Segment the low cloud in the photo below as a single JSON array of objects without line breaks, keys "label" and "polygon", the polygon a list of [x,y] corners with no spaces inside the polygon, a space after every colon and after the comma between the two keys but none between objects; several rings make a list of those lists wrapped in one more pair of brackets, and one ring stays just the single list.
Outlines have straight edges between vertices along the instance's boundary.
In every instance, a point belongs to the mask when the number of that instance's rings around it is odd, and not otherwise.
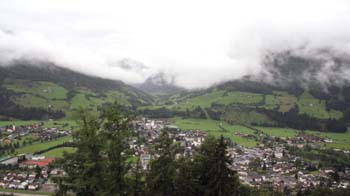
[{"label": "low cloud", "polygon": [[[201,88],[226,80],[236,79],[248,74],[256,74],[264,71],[263,60],[267,54],[281,51],[294,50],[305,56],[313,55],[319,58],[313,51],[326,48],[346,56],[350,48],[350,2],[338,0],[282,1],[277,0],[255,1],[175,1],[154,0],[148,1],[72,1],[64,0],[56,1],[34,0],[28,1],[12,0],[0,3],[0,61],[4,64],[9,64],[12,60],[21,58],[46,60],[54,62],[58,65],[89,74],[112,79],[119,79],[129,83],[140,83],[150,76],[160,72],[176,77],[176,84],[190,88]],[[334,66],[330,64],[322,67],[317,78],[329,83],[335,82],[328,75]],[[344,68],[344,79],[350,71]]]}]

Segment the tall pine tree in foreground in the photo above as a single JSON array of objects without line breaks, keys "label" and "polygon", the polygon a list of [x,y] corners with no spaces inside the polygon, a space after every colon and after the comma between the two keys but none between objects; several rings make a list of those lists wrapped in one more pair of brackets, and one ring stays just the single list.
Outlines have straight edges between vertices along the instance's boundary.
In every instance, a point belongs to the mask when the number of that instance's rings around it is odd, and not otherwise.
[{"label": "tall pine tree in foreground", "polygon": [[128,186],[126,176],[131,167],[127,160],[132,153],[128,151],[129,145],[127,139],[130,137],[131,133],[129,129],[129,125],[130,119],[126,116],[121,113],[118,106],[114,106],[107,109],[103,112],[102,119],[104,119],[103,130],[104,142],[106,146],[105,149],[105,153],[107,157],[105,165],[105,181],[104,185],[105,195],[114,196],[127,195],[128,191]]},{"label": "tall pine tree in foreground", "polygon": [[177,170],[177,166],[176,155],[182,151],[179,145],[175,143],[173,143],[173,139],[170,137],[168,132],[164,130],[159,137],[155,146],[156,154],[157,158],[154,159],[151,163],[151,169],[148,175],[147,180],[147,194],[151,196],[175,195],[175,178]]},{"label": "tall pine tree in foreground", "polygon": [[240,194],[239,190],[240,186],[238,178],[235,171],[231,170],[229,166],[232,162],[229,156],[226,151],[227,147],[226,142],[222,136],[218,139],[211,137],[207,137],[205,141],[202,145],[197,156],[195,157],[194,168],[196,176],[198,182],[197,189],[199,195],[215,196],[238,195]]},{"label": "tall pine tree in foreground", "polygon": [[79,109],[78,113],[80,129],[72,135],[76,149],[75,153],[64,154],[63,168],[67,172],[68,176],[63,179],[60,183],[61,195],[66,195],[65,191],[70,190],[75,192],[77,196],[94,196],[100,194],[104,184],[100,182],[103,178],[104,172],[104,163],[102,154],[103,144],[100,132],[100,123],[96,117],[92,116],[85,110]]},{"label": "tall pine tree in foreground", "polygon": [[239,195],[239,181],[235,171],[228,168],[233,163],[226,151],[227,147],[223,136],[217,141],[213,155],[210,159],[209,163],[211,167],[208,171],[209,179],[207,187],[204,195],[212,196]]},{"label": "tall pine tree in foreground", "polygon": [[60,187],[56,195],[67,195],[67,191],[72,191],[78,196],[111,196],[128,195],[129,188],[127,183],[128,179],[127,173],[130,168],[126,160],[130,154],[128,143],[129,131],[129,118],[120,113],[119,107],[116,104],[104,111],[102,117],[91,116],[87,110],[79,109],[77,113],[80,129],[73,134],[73,139],[76,149],[75,153],[66,153],[62,161],[62,167],[67,173],[67,177],[56,179]]}]

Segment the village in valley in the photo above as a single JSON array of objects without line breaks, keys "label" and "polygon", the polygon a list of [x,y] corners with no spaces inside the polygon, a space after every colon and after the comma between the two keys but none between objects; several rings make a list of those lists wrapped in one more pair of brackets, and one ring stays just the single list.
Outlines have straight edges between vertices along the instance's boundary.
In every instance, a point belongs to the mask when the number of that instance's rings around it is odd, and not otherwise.
[{"label": "village in valley", "polygon": [[[259,135],[259,144],[253,147],[245,147],[228,137],[224,138],[229,147],[227,152],[233,162],[229,167],[238,174],[241,183],[256,187],[267,187],[285,192],[296,188],[306,189],[321,185],[332,188],[341,187],[345,188],[349,186],[350,178],[350,167],[341,168],[329,165],[325,165],[321,162],[314,161],[297,155],[298,149],[315,148],[314,144],[332,142],[331,140],[305,134],[289,138],[281,138],[267,135],[255,130],[258,134],[252,135],[238,132],[230,133],[243,138],[255,138]],[[0,129],[1,138],[0,185],[1,190],[23,190],[45,192],[53,192],[57,187],[52,179],[56,176],[65,176],[65,171],[55,161],[63,156],[64,151],[68,152],[74,152],[74,146],[72,142],[72,130],[59,128],[54,126],[50,128],[45,127],[43,123],[36,123],[22,126],[8,125]],[[193,156],[205,139],[209,132],[198,129],[182,129],[174,125],[172,119],[155,119],[139,118],[131,122],[134,131],[138,137],[127,142],[135,154],[129,160],[140,160],[142,170],[147,171],[153,158],[157,157],[153,149],[162,131],[167,130],[172,139],[183,148],[183,153],[177,156]],[[342,150],[332,150],[336,153],[349,155],[349,151]],[[29,147],[40,145],[42,146],[34,150]],[[54,151],[60,151],[60,153],[49,153]]]},{"label": "village in valley", "polygon": [[[323,167],[319,164],[304,160],[300,157],[293,155],[288,151],[288,147],[302,148],[307,144],[316,143],[323,139],[317,137],[308,136],[300,136],[286,140],[273,137],[267,137],[261,145],[251,148],[244,147],[227,138],[226,141],[229,145],[228,152],[232,160],[231,169],[237,172],[242,183],[251,186],[270,186],[277,190],[281,190],[297,188],[307,189],[322,184],[333,188],[338,187],[347,188],[350,184],[350,168],[343,168],[343,171],[338,171],[337,168],[327,167]],[[151,120],[143,119],[136,122],[138,131],[146,138],[145,143],[141,145],[139,152],[141,159],[142,167],[147,170],[149,161],[156,155],[151,154],[149,149],[160,134],[162,129],[166,128],[170,133],[176,142],[179,142],[184,149],[184,156],[191,156],[198,148],[204,140],[207,134],[199,129],[191,130],[182,130],[176,126],[169,124],[169,120]],[[245,138],[251,136],[242,134]],[[343,153],[349,154],[349,151],[343,151]],[[329,142],[328,138],[325,142]]]},{"label": "village in valley", "polygon": [[0,156],[0,188],[5,189],[24,190],[35,191],[54,192],[56,185],[49,179],[55,176],[62,176],[66,174],[62,169],[53,167],[52,164],[57,157],[53,156],[45,156],[45,153],[58,149],[71,148],[71,141],[69,139],[72,131],[54,127],[48,128],[43,126],[44,122],[33,123],[33,124],[17,126],[13,125],[8,125],[0,128],[1,141]]}]

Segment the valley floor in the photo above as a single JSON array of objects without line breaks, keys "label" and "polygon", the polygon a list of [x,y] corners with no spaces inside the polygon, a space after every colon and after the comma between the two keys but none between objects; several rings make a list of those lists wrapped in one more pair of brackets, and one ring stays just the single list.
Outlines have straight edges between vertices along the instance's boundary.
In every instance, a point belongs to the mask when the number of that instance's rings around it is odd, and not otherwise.
[{"label": "valley floor", "polygon": [[[335,149],[342,150],[350,150],[350,132],[342,133],[311,131],[310,130],[304,131],[289,128],[267,127],[255,127],[240,125],[231,125],[225,122],[221,121],[212,120],[204,119],[194,119],[176,118],[172,118],[173,123],[181,129],[185,130],[196,129],[203,131],[216,136],[222,135],[231,139],[232,141],[245,147],[253,147],[259,145],[259,137],[261,133],[268,136],[277,137],[287,140],[299,136],[301,140],[305,140],[305,143],[313,144],[322,147]],[[314,136],[314,138],[308,137],[310,136]]]},{"label": "valley floor", "polygon": [[[232,141],[230,150],[234,163],[231,168],[238,172],[241,182],[253,186],[260,184],[256,180],[262,179],[273,182],[283,179],[288,181],[287,185],[292,187],[297,183],[304,183],[304,187],[312,186],[306,183],[319,183],[321,178],[331,176],[326,172],[333,167],[333,160],[344,166],[346,177],[350,174],[349,165],[343,157],[334,154],[348,155],[350,148],[350,133],[336,133],[313,131],[302,131],[288,128],[233,125],[223,121],[205,119],[183,118],[177,117],[168,119],[149,119],[136,121],[136,124],[144,128],[136,130],[144,134],[146,141],[152,140],[153,137],[157,138],[164,127],[175,127],[177,136],[186,138],[179,143],[187,145],[189,141],[194,142],[188,146],[198,145],[203,140],[196,138],[198,135],[204,139],[205,135],[211,135],[216,137],[223,136]],[[62,157],[65,152],[69,153],[74,152],[75,148],[71,146],[72,134],[77,127],[76,123],[72,121],[49,121],[45,122],[35,121],[0,121],[2,154],[0,158],[1,163],[8,162],[13,158],[17,158],[24,155],[30,157],[34,154],[38,157],[48,157],[51,161]],[[46,189],[40,188],[45,193],[6,189],[0,189],[0,191],[13,192],[21,196],[31,192],[38,195],[45,194]],[[43,172],[43,178],[34,179],[36,183],[46,184],[50,176]],[[11,169],[5,168],[5,172],[0,173],[1,178],[11,178]],[[307,170],[308,162],[315,164],[318,168],[314,170]],[[64,171],[54,168],[55,172],[49,175],[63,175]],[[143,154],[142,160],[154,156],[150,154]],[[132,162],[138,159],[136,155],[128,159]],[[298,165],[296,160],[301,158],[303,165]],[[28,172],[27,177],[36,171],[32,169]],[[300,180],[295,180],[294,175],[300,175]],[[21,171],[15,169],[16,175],[21,175]],[[342,182],[335,185],[343,186]],[[154,144],[146,144],[150,147]],[[193,153],[194,147],[189,153]],[[195,135],[195,138],[190,138]]]}]

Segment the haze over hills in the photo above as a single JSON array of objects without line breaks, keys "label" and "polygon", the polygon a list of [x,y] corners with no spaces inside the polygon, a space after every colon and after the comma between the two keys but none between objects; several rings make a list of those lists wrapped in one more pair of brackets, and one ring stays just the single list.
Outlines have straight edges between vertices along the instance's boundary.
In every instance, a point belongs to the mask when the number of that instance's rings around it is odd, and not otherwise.
[{"label": "haze over hills", "polygon": [[[35,119],[48,118],[69,118],[72,110],[80,106],[89,107],[96,111],[99,106],[110,103],[116,100],[123,105],[134,108],[138,107],[141,114],[151,117],[173,117],[177,116],[221,120],[236,124],[292,127],[299,129],[305,129],[345,131],[349,125],[350,101],[350,86],[347,76],[350,62],[346,55],[325,50],[315,51],[312,55],[307,56],[300,52],[290,51],[269,54],[265,59],[263,72],[253,75],[248,75],[239,79],[220,83],[209,88],[198,90],[188,90],[175,84],[175,78],[162,73],[150,76],[144,83],[132,86],[127,85],[120,81],[99,78],[78,73],[65,68],[59,67],[51,63],[20,61],[16,61],[13,65],[0,67],[2,97],[1,102],[4,107],[0,110],[3,118]],[[33,109],[37,112],[29,112]],[[134,69],[128,66],[127,69]]]},{"label": "haze over hills", "polygon": [[224,82],[207,89],[181,93],[171,96],[167,102],[160,105],[141,107],[144,114],[151,116],[179,116],[195,118],[208,118],[230,122],[234,124],[262,125],[267,126],[280,126],[291,127],[299,129],[306,129],[340,131],[346,131],[350,121],[349,117],[350,107],[350,91],[349,80],[346,75],[350,65],[347,56],[339,55],[326,51],[322,51],[311,56],[301,55],[290,51],[267,55],[264,65],[265,69],[260,74],[246,76],[238,80]]}]

